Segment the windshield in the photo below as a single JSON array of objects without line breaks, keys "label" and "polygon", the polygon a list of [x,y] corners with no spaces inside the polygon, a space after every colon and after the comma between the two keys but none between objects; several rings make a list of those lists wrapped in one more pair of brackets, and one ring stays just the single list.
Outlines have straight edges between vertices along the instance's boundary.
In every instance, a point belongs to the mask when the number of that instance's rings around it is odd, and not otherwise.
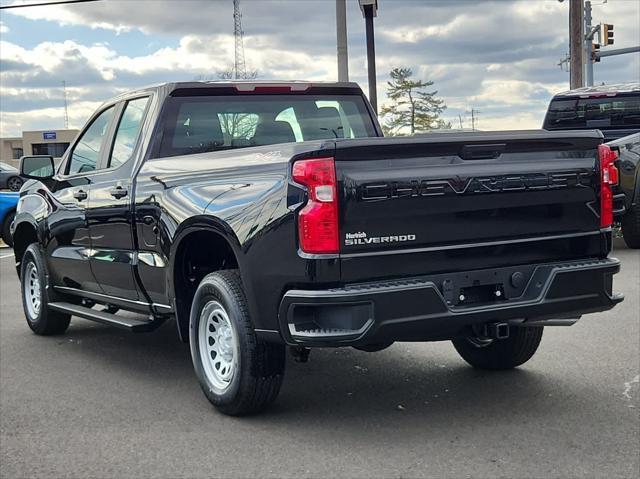
[{"label": "windshield", "polygon": [[545,129],[595,128],[640,128],[640,95],[623,96],[588,98],[555,99],[551,101],[544,125]]},{"label": "windshield", "polygon": [[277,95],[174,97],[168,98],[163,121],[163,134],[158,157],[165,157],[272,144],[341,138],[358,138],[376,136],[375,127],[363,100],[359,95]]}]

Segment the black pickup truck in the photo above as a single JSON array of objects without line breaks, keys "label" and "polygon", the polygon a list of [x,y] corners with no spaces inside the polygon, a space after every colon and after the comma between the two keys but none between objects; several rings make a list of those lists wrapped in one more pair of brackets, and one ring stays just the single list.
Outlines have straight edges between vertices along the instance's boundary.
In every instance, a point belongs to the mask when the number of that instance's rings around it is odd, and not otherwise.
[{"label": "black pickup truck", "polygon": [[640,82],[623,83],[580,88],[557,94],[552,98],[542,128],[552,131],[586,129],[598,129],[603,133],[605,141],[618,156],[615,166],[620,170],[620,183],[614,187],[614,219],[620,222],[625,242],[631,248],[640,248],[640,189],[640,163],[639,159],[640,127]]},{"label": "black pickup truck", "polygon": [[25,157],[21,172],[30,179],[22,189],[13,228],[16,261],[28,326],[39,335],[64,333],[72,315],[140,332],[153,330],[168,319],[174,319],[181,339],[189,342],[195,371],[206,397],[224,413],[238,415],[259,411],[275,399],[282,383],[287,345],[302,360],[312,347],[352,346],[367,351],[381,350],[396,341],[452,340],[459,354],[475,368],[508,369],[526,362],[539,346],[544,326],[573,324],[582,314],[608,310],[623,299],[611,287],[620,262],[611,257],[612,187],[618,180],[614,154],[597,131],[524,131],[431,135],[427,137],[383,138],[374,113],[356,84],[203,82],[167,84],[126,94],[107,102],[95,113],[69,149],[56,172],[49,157]]}]

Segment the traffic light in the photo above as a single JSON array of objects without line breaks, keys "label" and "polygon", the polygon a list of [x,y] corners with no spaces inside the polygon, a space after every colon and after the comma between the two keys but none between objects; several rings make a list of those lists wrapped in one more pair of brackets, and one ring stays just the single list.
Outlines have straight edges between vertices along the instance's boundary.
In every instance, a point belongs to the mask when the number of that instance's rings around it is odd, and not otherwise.
[{"label": "traffic light", "polygon": [[600,44],[596,43],[592,43],[591,56],[591,61],[594,62],[600,62],[601,60],[599,55],[600,49]]},{"label": "traffic light", "polygon": [[603,24],[602,27],[602,44],[605,46],[614,44],[614,25],[610,24]]}]

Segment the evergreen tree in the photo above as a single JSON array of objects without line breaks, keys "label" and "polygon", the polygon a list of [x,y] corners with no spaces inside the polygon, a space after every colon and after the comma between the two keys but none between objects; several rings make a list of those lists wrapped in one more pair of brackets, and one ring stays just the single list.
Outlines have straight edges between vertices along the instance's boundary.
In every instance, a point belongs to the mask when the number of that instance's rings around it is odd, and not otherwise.
[{"label": "evergreen tree", "polygon": [[381,116],[384,120],[383,127],[386,133],[399,134],[407,130],[412,134],[440,128],[451,128],[451,125],[440,118],[440,114],[447,108],[442,99],[437,98],[437,91],[428,92],[424,90],[433,85],[433,81],[412,80],[413,71],[409,68],[394,68],[390,73],[391,81],[387,81],[388,85],[387,97],[393,104],[381,108]]}]

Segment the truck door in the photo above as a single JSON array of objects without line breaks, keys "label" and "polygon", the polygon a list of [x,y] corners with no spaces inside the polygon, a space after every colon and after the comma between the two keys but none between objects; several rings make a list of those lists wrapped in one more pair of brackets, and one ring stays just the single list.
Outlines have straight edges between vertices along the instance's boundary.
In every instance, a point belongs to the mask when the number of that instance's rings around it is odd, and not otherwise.
[{"label": "truck door", "polygon": [[105,294],[128,300],[137,301],[140,297],[135,277],[134,267],[137,261],[133,232],[132,215],[132,178],[134,167],[134,157],[137,153],[140,131],[149,101],[149,95],[128,100],[119,104],[116,114],[117,121],[109,148],[103,159],[102,169],[95,179],[91,189],[88,203],[87,218],[92,250],[90,265],[95,277]]},{"label": "truck door", "polygon": [[58,287],[95,292],[101,292],[90,267],[91,247],[86,215],[88,199],[91,187],[98,173],[97,169],[113,122],[115,108],[110,106],[97,113],[91,120],[73,145],[51,191],[51,209],[46,219],[50,239],[47,245],[47,254],[53,284]]}]

